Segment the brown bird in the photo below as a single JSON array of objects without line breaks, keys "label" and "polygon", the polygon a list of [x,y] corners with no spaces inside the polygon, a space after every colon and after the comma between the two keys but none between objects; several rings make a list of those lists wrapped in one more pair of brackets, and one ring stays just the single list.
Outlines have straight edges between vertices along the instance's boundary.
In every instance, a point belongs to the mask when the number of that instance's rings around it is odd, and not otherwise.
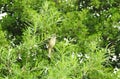
[{"label": "brown bird", "polygon": [[48,57],[51,58],[51,52],[54,46],[55,46],[56,40],[56,35],[52,35],[52,36],[49,41],[48,46]]}]

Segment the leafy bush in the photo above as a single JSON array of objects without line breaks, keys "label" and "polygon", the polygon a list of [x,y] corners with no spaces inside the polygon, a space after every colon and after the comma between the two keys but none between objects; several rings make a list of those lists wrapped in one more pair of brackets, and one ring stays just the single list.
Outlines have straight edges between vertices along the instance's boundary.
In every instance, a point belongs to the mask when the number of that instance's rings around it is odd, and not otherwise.
[{"label": "leafy bush", "polygon": [[[120,5],[118,0],[104,1],[97,0],[93,1],[85,0],[32,0],[20,0],[22,1],[16,0],[12,1],[6,0],[1,0],[0,3],[2,13],[6,12],[8,15],[0,20],[0,79],[7,79],[119,79],[120,72],[119,71],[120,64],[119,63],[120,57],[119,50],[120,46],[119,42],[120,36],[119,37],[120,27],[120,21],[119,23],[120,16],[119,9]],[[48,42],[52,34],[56,34],[57,40],[55,45],[52,50],[52,54],[51,58],[48,58],[48,52],[47,47],[48,49]]]}]

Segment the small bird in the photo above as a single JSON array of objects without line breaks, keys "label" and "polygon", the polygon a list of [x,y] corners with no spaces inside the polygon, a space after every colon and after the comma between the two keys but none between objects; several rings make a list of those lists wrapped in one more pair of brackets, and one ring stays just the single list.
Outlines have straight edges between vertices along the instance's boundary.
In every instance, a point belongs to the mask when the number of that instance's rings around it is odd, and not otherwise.
[{"label": "small bird", "polygon": [[48,57],[51,58],[51,52],[54,46],[55,46],[56,40],[56,35],[55,34],[53,35],[52,36],[49,41],[48,46]]}]

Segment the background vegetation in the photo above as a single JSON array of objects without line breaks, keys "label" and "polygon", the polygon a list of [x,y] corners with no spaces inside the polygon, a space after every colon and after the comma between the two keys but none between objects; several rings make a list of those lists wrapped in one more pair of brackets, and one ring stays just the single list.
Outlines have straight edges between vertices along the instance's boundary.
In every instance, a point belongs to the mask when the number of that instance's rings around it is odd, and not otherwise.
[{"label": "background vegetation", "polygon": [[[0,9],[1,14],[6,13],[8,14],[0,20],[0,79],[120,79],[120,70],[119,72],[120,64],[120,0],[0,0]],[[52,34],[57,34],[57,41],[55,46],[52,52],[53,52],[51,60],[47,58],[48,51],[46,47],[48,40]]]}]

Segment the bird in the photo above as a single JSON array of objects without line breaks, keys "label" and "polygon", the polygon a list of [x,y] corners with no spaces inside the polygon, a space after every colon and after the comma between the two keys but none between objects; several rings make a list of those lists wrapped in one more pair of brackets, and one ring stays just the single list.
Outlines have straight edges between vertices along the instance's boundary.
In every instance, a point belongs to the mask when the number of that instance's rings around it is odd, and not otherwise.
[{"label": "bird", "polygon": [[56,36],[57,35],[53,34],[48,43],[48,57],[51,58],[51,54],[52,50],[56,43]]}]

